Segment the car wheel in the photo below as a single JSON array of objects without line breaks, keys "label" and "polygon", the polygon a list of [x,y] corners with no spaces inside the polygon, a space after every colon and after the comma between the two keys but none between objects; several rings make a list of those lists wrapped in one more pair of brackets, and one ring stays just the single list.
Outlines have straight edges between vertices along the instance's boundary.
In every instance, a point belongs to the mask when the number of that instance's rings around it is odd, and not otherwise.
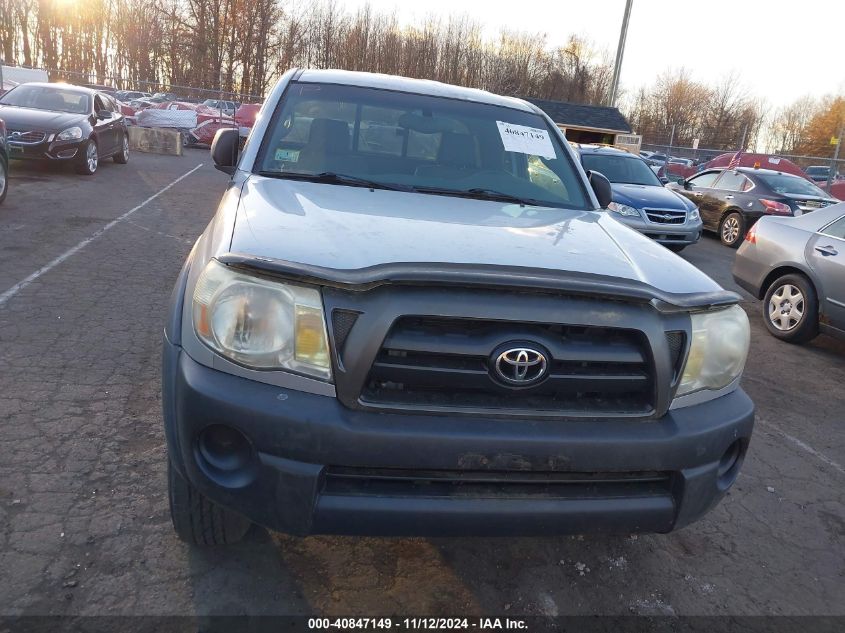
[{"label": "car wheel", "polygon": [[168,459],[168,481],[169,503],[172,523],[177,534],[181,540],[199,546],[208,546],[232,544],[241,540],[252,524],[246,517],[222,507],[209,500],[175,469]]},{"label": "car wheel", "polygon": [[719,233],[721,242],[725,245],[732,248],[737,248],[741,242],[744,235],[745,222],[741,214],[736,212],[732,212],[725,216],[721,223]]},{"label": "car wheel", "polygon": [[123,137],[123,142],[121,150],[113,157],[114,162],[120,164],[127,164],[129,160],[129,156],[130,152],[129,144],[128,135],[124,134]]},{"label": "car wheel", "polygon": [[99,163],[98,150],[95,140],[89,139],[81,146],[77,161],[76,168],[77,173],[84,175],[93,175],[96,171]]},{"label": "car wheel", "polygon": [[664,245],[671,251],[677,253],[683,251],[686,246],[686,245],[673,244]]},{"label": "car wheel", "polygon": [[8,164],[0,157],[0,204],[5,200],[8,188]]},{"label": "car wheel", "polygon": [[763,303],[763,318],[769,332],[775,337],[790,343],[804,343],[818,336],[818,302],[816,293],[812,284],[806,277],[796,274],[790,274],[778,278],[767,290]]}]

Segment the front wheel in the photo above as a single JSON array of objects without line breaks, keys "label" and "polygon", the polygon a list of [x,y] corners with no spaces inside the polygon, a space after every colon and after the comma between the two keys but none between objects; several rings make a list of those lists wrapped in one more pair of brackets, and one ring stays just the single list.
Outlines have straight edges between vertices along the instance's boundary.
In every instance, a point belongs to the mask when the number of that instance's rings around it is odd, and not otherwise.
[{"label": "front wheel", "polygon": [[96,172],[99,163],[98,148],[95,140],[89,139],[80,147],[80,151],[78,155],[76,166],[76,173],[83,175],[92,175]]},{"label": "front wheel", "polygon": [[725,216],[721,224],[719,233],[721,242],[725,245],[732,248],[737,248],[741,242],[744,235],[745,227],[745,222],[741,214],[737,212],[732,212]]},{"label": "front wheel", "polygon": [[231,544],[240,541],[252,525],[246,517],[218,505],[207,498],[176,470],[168,459],[168,486],[170,511],[173,527],[181,540],[199,546],[209,546]]},{"label": "front wheel", "polygon": [[763,316],[766,327],[773,336],[789,343],[804,343],[816,337],[818,333],[818,299],[812,283],[803,275],[789,274],[781,277],[774,281],[767,290],[763,303]]},{"label": "front wheel", "polygon": [[5,200],[8,188],[8,164],[0,157],[0,204]]},{"label": "front wheel", "polygon": [[128,135],[124,134],[123,139],[122,146],[119,152],[113,156],[114,162],[118,164],[127,164],[129,160],[129,155],[130,151],[129,144]]}]

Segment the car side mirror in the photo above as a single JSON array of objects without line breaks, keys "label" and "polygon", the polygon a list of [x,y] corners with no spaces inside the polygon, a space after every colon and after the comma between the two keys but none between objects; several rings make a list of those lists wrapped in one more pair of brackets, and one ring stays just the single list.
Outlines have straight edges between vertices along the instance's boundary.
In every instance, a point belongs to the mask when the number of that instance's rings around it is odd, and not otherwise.
[{"label": "car side mirror", "polygon": [[593,190],[601,208],[606,209],[612,201],[612,193],[610,181],[602,174],[596,171],[588,171],[587,174],[589,182]]},{"label": "car side mirror", "polygon": [[238,160],[239,150],[239,130],[232,128],[225,128],[217,131],[213,140],[211,147],[211,155],[216,169],[221,171],[230,175],[234,174]]},{"label": "car side mirror", "polygon": [[679,177],[676,181],[676,183],[682,186],[686,189],[690,188],[689,187],[687,182],[685,178],[681,177]]}]

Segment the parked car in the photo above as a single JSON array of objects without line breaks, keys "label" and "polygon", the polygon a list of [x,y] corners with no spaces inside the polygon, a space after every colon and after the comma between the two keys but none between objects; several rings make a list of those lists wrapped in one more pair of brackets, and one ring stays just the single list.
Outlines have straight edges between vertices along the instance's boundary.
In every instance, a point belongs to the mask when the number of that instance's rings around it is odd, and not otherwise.
[{"label": "parked car", "polygon": [[664,187],[644,160],[626,151],[610,147],[594,145],[579,145],[580,159],[585,170],[601,172],[611,183],[613,201],[607,206],[615,218],[676,252],[699,240],[702,229],[702,224],[696,205],[685,197]]},{"label": "parked car", "polygon": [[[806,179],[806,174],[799,166],[788,159],[777,155],[751,152],[743,152],[739,157],[738,167],[775,170],[783,173],[795,175]],[[719,155],[709,160],[699,167],[698,171],[716,168],[728,168],[736,156],[736,152],[727,152]]]},{"label": "parked car", "polygon": [[[805,170],[806,175],[815,182],[820,183],[827,183],[831,171],[830,166],[822,165],[818,165],[816,166],[808,166]],[[834,173],[833,181],[838,180],[842,178],[838,171]]]},{"label": "parked car", "polygon": [[667,160],[667,157],[664,153],[654,152],[646,161],[650,165],[658,167],[662,166]]},{"label": "parked car", "polygon": [[800,343],[811,341],[820,331],[845,340],[845,204],[838,204],[795,218],[764,217],[750,230],[737,253],[732,274],[737,283],[763,302],[762,313],[764,324],[772,335],[787,342]]},{"label": "parked car", "polygon": [[746,231],[763,215],[796,216],[836,203],[835,199],[804,178],[778,171],[740,167],[736,170],[722,169],[710,169],[666,186],[697,202],[705,230],[717,232],[723,244],[730,247],[738,247]]},{"label": "parked car", "polygon": [[[343,71],[291,70],[275,85],[242,153],[236,128],[218,131],[211,151],[216,167],[233,177],[217,213],[197,243],[177,280],[165,333],[163,352],[163,409],[169,459],[169,504],[176,533],[189,542],[207,545],[237,541],[253,523],[292,533],[403,534],[553,534],[592,531],[671,531],[701,517],[735,481],[753,429],[753,405],[738,384],[749,346],[749,324],[738,300],[686,261],[609,217],[610,183],[597,172],[585,174],[562,132],[541,110],[526,101],[434,82]],[[393,129],[399,142],[370,143],[363,124]]]},{"label": "parked car", "polygon": [[159,105],[160,102],[155,102],[150,99],[145,98],[141,99],[137,99],[133,100],[128,105],[136,111],[145,109]]},{"label": "parked car", "polygon": [[82,84],[82,87],[88,88],[96,91],[114,96],[116,89],[113,87],[107,85],[95,84]]},{"label": "parked car", "polygon": [[6,138],[6,129],[4,120],[0,119],[0,205],[5,199],[8,191],[9,171],[9,156]]},{"label": "parked car", "polygon": [[118,100],[127,103],[133,101],[131,100],[148,98],[152,96],[150,93],[137,91],[123,90],[121,91],[117,91],[114,96]]},{"label": "parked car", "polygon": [[208,107],[219,111],[228,116],[234,116],[238,106],[233,101],[210,99],[206,99],[202,104]]},{"label": "parked car", "polygon": [[78,173],[91,176],[97,169],[101,159],[112,157],[116,163],[126,164],[129,159],[129,146],[126,125],[117,103],[111,96],[87,88],[63,84],[39,83],[28,83],[19,85],[0,97],[0,118],[5,119],[8,130],[9,155],[13,159],[26,159],[73,163]]}]

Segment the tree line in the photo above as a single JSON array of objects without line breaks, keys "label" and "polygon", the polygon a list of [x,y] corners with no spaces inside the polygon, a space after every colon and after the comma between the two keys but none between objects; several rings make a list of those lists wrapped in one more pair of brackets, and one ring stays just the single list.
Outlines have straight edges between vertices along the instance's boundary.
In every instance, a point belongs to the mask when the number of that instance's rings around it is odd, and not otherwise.
[{"label": "tree line", "polygon": [[283,0],[0,0],[0,53],[7,62],[47,68],[55,78],[77,79],[84,74],[88,83],[103,83],[132,88],[139,85],[188,86],[245,95],[262,95],[279,75],[292,66],[363,70],[439,80],[503,93],[598,104],[608,97],[613,64],[606,53],[598,53],[590,43],[574,34],[563,47],[548,47],[545,36],[504,31],[494,38],[484,37],[482,23],[468,16],[430,17],[416,25],[402,25],[394,13],[376,12],[367,5],[351,13],[333,0],[294,3]]}]

